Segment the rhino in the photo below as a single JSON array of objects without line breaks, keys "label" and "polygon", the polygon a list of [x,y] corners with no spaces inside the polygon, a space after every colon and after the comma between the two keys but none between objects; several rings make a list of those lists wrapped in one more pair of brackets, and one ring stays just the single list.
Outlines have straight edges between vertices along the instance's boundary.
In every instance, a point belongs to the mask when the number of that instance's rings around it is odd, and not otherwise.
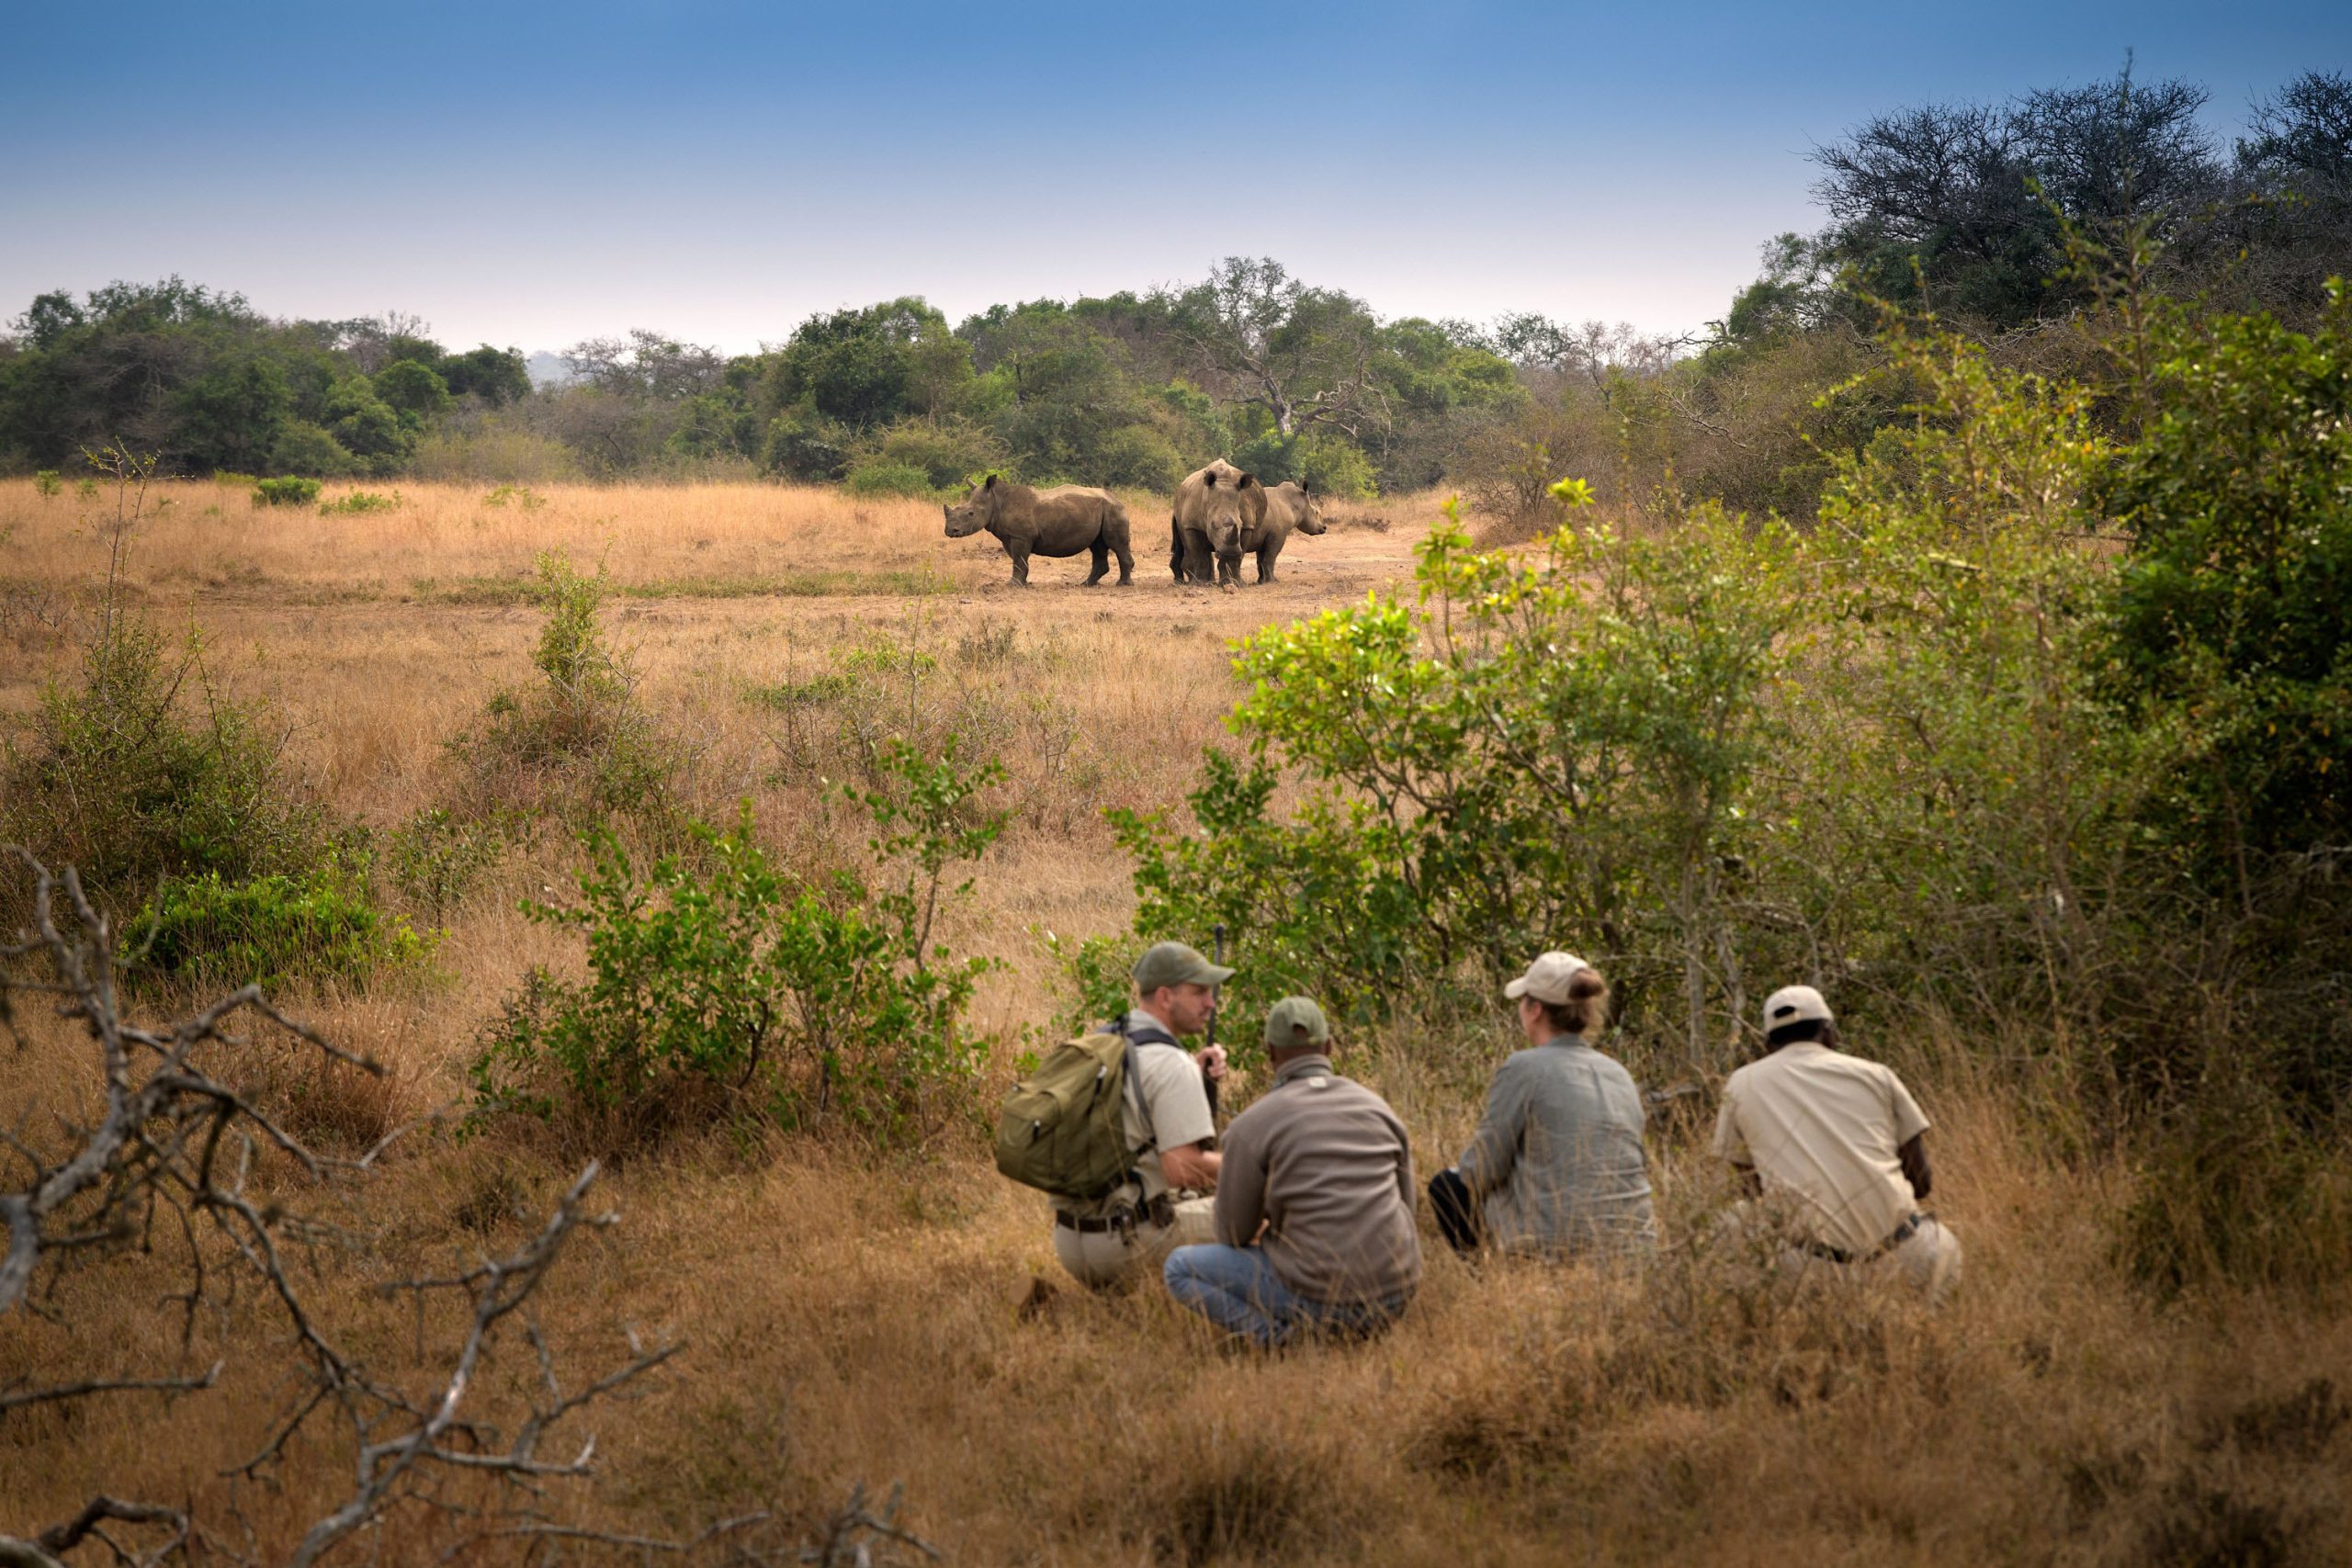
[{"label": "rhino", "polygon": [[1321,536],[1327,529],[1319,500],[1298,482],[1287,481],[1266,490],[1267,502],[1263,520],[1258,527],[1244,530],[1240,543],[1241,553],[1257,557],[1256,582],[1262,583],[1275,580],[1274,564],[1294,530],[1310,536]]},{"label": "rhino", "polygon": [[1041,491],[990,472],[959,504],[944,507],[945,534],[950,538],[967,537],[984,530],[997,537],[1012,560],[1012,581],[1027,587],[1031,555],[1059,558],[1091,551],[1093,565],[1084,585],[1094,586],[1107,574],[1109,558],[1115,553],[1120,567],[1119,586],[1131,585],[1133,560],[1130,544],[1130,523],[1123,503],[1105,490],[1065,485]]},{"label": "rhino", "polygon": [[1177,581],[1238,583],[1244,532],[1263,526],[1267,510],[1267,491],[1254,477],[1220,458],[1186,477],[1177,490],[1171,518],[1171,570]]}]

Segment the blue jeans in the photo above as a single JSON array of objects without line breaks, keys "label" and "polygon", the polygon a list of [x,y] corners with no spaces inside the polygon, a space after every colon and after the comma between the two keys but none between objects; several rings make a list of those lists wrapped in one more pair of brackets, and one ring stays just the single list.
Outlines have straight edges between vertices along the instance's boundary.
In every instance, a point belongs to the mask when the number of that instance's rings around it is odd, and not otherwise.
[{"label": "blue jeans", "polygon": [[1409,1292],[1377,1300],[1324,1304],[1295,1293],[1282,1281],[1261,1248],[1211,1245],[1182,1246],[1169,1254],[1162,1273],[1171,1297],[1227,1331],[1246,1337],[1262,1348],[1282,1346],[1303,1328],[1362,1334],[1381,1330],[1401,1314],[1409,1298]]}]

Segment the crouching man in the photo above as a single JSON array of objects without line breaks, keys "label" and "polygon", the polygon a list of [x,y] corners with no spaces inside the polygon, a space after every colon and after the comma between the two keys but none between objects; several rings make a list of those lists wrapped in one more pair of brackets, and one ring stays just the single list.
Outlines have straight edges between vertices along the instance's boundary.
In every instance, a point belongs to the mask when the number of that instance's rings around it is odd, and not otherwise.
[{"label": "crouching man", "polygon": [[1407,1132],[1379,1095],[1333,1073],[1327,1021],[1315,1001],[1288,997],[1273,1006],[1263,1032],[1274,1075],[1271,1089],[1227,1127],[1214,1214],[1216,1244],[1180,1247],[1167,1259],[1163,1272],[1172,1298],[1264,1348],[1276,1347],[1306,1331],[1371,1332],[1399,1316],[1419,1280],[1420,1255],[1413,1214],[1414,1185]]},{"label": "crouching man", "polygon": [[1885,1066],[1844,1054],[1831,1010],[1815,987],[1794,985],[1775,992],[1765,1002],[1766,1055],[1737,1069],[1725,1084],[1714,1141],[1715,1153],[1738,1169],[1754,1202],[1743,1205],[1745,1222],[1761,1222],[1775,1271],[1794,1277],[1816,1272],[1892,1274],[1936,1303],[1957,1284],[1962,1258],[1960,1243],[1938,1220],[1917,1208],[1931,1193],[1932,1175],[1924,1140],[1929,1122],[1896,1074]]},{"label": "crouching man", "polygon": [[1098,1200],[1056,1199],[1053,1243],[1057,1258],[1073,1279],[1096,1289],[1122,1286],[1158,1270],[1172,1247],[1213,1235],[1208,1198],[1218,1183],[1220,1156],[1208,1146],[1216,1134],[1206,1080],[1225,1077],[1225,1053],[1220,1046],[1189,1054],[1179,1042],[1202,1032],[1215,1011],[1216,988],[1235,973],[1181,942],[1164,942],[1148,948],[1134,966],[1138,1006],[1105,1029],[1125,1036],[1131,1049],[1130,1076],[1122,1119],[1133,1170],[1127,1180]]}]

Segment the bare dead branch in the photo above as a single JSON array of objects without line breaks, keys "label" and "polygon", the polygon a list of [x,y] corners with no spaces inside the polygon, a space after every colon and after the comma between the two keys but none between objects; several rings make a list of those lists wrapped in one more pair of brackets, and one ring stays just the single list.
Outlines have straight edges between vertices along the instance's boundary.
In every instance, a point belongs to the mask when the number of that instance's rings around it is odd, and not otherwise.
[{"label": "bare dead branch", "polygon": [[140,1391],[144,1392],[185,1393],[207,1389],[213,1385],[226,1363],[217,1360],[202,1375],[190,1378],[142,1379],[92,1379],[71,1383],[32,1388],[0,1391],[0,1415],[34,1404],[77,1399],[106,1393]]},{"label": "bare dead branch", "polygon": [[[74,1518],[44,1530],[34,1542],[0,1535],[0,1568],[62,1568],[58,1556],[72,1550],[93,1536],[109,1548],[117,1562],[136,1568],[150,1568],[187,1546],[192,1525],[186,1512],[158,1505],[129,1502],[105,1495],[93,1498]],[[167,1526],[170,1533],[161,1543],[136,1555],[97,1529],[103,1522]]]},{"label": "bare dead branch", "polygon": [[[593,1472],[596,1438],[590,1434],[570,1460],[540,1458],[538,1445],[563,1417],[628,1383],[679,1352],[676,1344],[635,1353],[630,1360],[569,1396],[563,1394],[544,1341],[533,1326],[526,1329],[537,1354],[549,1403],[534,1408],[503,1450],[480,1448],[480,1431],[461,1421],[458,1414],[498,1325],[525,1309],[576,1228],[612,1225],[616,1215],[583,1213],[582,1204],[600,1168],[592,1161],[568,1190],[537,1235],[514,1253],[450,1276],[419,1278],[382,1288],[385,1294],[464,1292],[470,1297],[471,1321],[438,1394],[424,1411],[347,1409],[357,1438],[356,1486],[348,1501],[312,1526],[290,1560],[295,1568],[306,1568],[353,1531],[401,1502],[426,1498],[417,1487],[431,1470],[491,1476],[514,1483],[586,1477]],[[394,1435],[380,1439],[371,1435],[395,1414],[410,1417]],[[449,1438],[466,1432],[469,1447],[452,1447]]]}]

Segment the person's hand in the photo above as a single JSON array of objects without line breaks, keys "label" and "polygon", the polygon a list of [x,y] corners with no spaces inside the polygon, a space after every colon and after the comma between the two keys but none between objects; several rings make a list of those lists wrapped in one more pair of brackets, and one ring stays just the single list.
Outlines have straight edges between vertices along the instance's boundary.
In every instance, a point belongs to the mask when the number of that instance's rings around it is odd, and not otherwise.
[{"label": "person's hand", "polygon": [[1196,1053],[1196,1058],[1205,1077],[1212,1081],[1223,1081],[1227,1076],[1227,1054],[1223,1045],[1209,1045]]}]

